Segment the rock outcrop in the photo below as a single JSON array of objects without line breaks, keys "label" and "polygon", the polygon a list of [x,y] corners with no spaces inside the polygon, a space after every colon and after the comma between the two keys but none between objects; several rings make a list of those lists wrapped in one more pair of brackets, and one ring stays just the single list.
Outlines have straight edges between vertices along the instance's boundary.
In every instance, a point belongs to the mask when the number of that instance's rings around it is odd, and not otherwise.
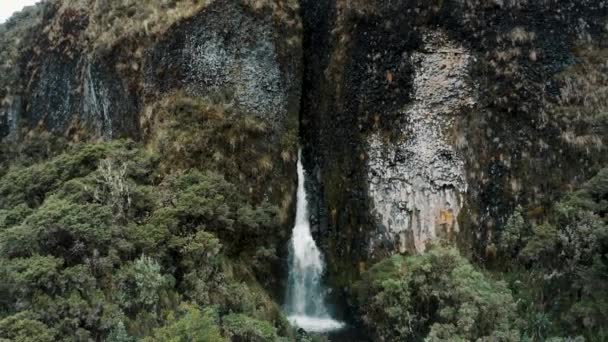
[{"label": "rock outcrop", "polygon": [[427,244],[439,238],[457,241],[477,257],[483,257],[487,247],[492,245],[516,205],[522,205],[542,219],[543,211],[560,193],[591,176],[606,159],[604,146],[607,136],[604,102],[600,101],[606,89],[598,83],[606,79],[606,51],[608,2],[604,1],[303,1],[305,70],[302,126],[308,167],[315,172],[317,182],[310,187],[320,203],[315,215],[317,235],[329,259],[330,281],[345,288],[369,260],[394,253],[418,253],[425,250]]},{"label": "rock outcrop", "polygon": [[17,138],[25,131],[38,127],[57,133],[89,139],[93,138],[142,137],[139,125],[143,109],[147,104],[168,93],[180,90],[197,97],[219,97],[225,102],[275,125],[277,137],[284,134],[289,122],[297,121],[300,93],[300,72],[299,19],[294,4],[283,1],[231,1],[223,0],[191,2],[154,2],[134,8],[132,4],[117,2],[106,4],[93,1],[66,1],[59,0],[41,4],[12,19],[2,27],[5,44],[3,53],[12,72],[1,79],[0,131],[3,137]]},{"label": "rock outcrop", "polygon": [[162,1],[135,2],[131,1],[55,0],[41,3],[18,14],[0,27],[1,55],[3,60],[0,76],[0,139],[17,143],[32,131],[45,130],[75,141],[128,138],[152,145],[158,138],[156,125],[169,120],[167,112],[157,113],[160,104],[166,105],[176,98],[209,104],[231,115],[224,118],[224,130],[232,130],[235,137],[222,139],[206,138],[213,141],[245,140],[245,133],[237,131],[248,124],[251,129],[263,129],[266,142],[246,141],[249,151],[232,151],[227,147],[219,153],[207,153],[218,160],[247,159],[230,166],[230,180],[241,185],[256,202],[267,198],[283,209],[282,218],[288,221],[295,185],[295,162],[301,89],[301,25],[295,0],[244,0]]},{"label": "rock outcrop", "polygon": [[[457,218],[463,203],[467,188],[463,158],[450,143],[447,134],[463,110],[471,110],[475,103],[471,81],[467,71],[472,61],[470,52],[452,42],[441,32],[424,35],[422,51],[405,56],[415,68],[412,102],[399,111],[403,118],[401,125],[393,128],[404,135],[394,141],[387,139],[379,132],[371,133],[367,142],[369,195],[372,200],[372,213],[386,235],[383,239],[372,238],[370,247],[373,253],[375,241],[386,239],[396,241],[397,249],[402,253],[409,251],[424,252],[426,245],[441,236],[447,238],[458,232]],[[392,77],[389,70],[386,75],[390,84]]]},{"label": "rock outcrop", "polygon": [[[416,0],[393,1],[377,0],[244,0],[156,1],[136,3],[54,0],[24,12],[0,27],[0,139],[17,141],[33,129],[44,129],[76,139],[107,139],[125,136],[146,141],[151,105],[176,92],[195,98],[207,98],[272,126],[265,143],[271,154],[262,160],[264,169],[273,169],[270,160],[293,160],[298,131],[304,146],[304,161],[313,179],[310,185],[314,232],[326,254],[331,284],[348,286],[370,260],[395,253],[419,253],[439,237],[457,241],[480,257],[493,242],[516,205],[522,205],[540,220],[547,205],[567,189],[591,176],[607,158],[606,145],[608,6],[607,0],[454,0],[438,1]],[[294,180],[295,169],[282,169],[273,176],[283,185]],[[280,151],[274,147],[292,139],[291,151]],[[281,191],[286,195],[293,187],[283,186]]]}]

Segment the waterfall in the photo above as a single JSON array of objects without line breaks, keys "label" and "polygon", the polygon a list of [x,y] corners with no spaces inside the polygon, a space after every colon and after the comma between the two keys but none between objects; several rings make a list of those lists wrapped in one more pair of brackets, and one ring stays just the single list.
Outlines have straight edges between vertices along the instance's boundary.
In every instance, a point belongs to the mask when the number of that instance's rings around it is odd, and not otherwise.
[{"label": "waterfall", "polygon": [[326,291],[321,283],[325,265],[321,254],[311,234],[308,210],[308,202],[305,187],[305,172],[301,160],[301,150],[298,157],[297,171],[298,175],[297,204],[296,217],[289,249],[289,275],[286,308],[289,320],[292,324],[310,332],[325,332],[342,328],[344,324],[331,318],[325,302]]}]

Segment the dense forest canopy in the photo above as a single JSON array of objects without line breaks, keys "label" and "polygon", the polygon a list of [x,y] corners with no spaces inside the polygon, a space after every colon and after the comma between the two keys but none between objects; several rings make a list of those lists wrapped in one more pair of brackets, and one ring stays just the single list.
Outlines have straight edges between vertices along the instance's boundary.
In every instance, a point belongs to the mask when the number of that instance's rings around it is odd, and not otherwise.
[{"label": "dense forest canopy", "polygon": [[[298,335],[288,324],[276,300],[263,289],[269,288],[280,243],[285,243],[277,208],[264,201],[255,205],[239,188],[214,171],[195,168],[163,173],[163,157],[130,140],[104,143],[71,144],[43,133],[4,151],[0,182],[0,263],[2,267],[0,336],[6,340],[25,341],[86,340],[128,341],[135,340],[217,341],[228,339],[251,341],[292,340]],[[376,340],[395,341],[404,338],[415,340],[497,340],[514,341],[583,336],[592,341],[602,341],[608,321],[608,217],[608,168],[555,204],[547,221],[535,222],[518,207],[503,230],[490,267],[471,264],[454,248],[438,244],[422,256],[395,256],[375,264],[354,286],[355,306]]]}]

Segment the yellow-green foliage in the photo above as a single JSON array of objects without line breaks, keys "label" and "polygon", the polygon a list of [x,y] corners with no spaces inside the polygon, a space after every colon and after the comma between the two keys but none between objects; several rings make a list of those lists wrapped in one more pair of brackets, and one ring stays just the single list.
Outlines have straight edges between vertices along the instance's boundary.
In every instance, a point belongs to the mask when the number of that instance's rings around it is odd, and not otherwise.
[{"label": "yellow-green foliage", "polygon": [[[7,299],[0,301],[0,339],[24,341],[83,340],[126,341],[147,337],[152,341],[217,341],[231,336],[255,334],[290,337],[292,333],[278,306],[258,281],[271,279],[271,264],[277,260],[276,251],[281,235],[276,208],[265,201],[253,205],[245,194],[219,174],[211,171],[183,170],[168,174],[159,171],[163,158],[132,142],[115,141],[96,144],[77,144],[68,148],[65,153],[29,163],[12,165],[0,178],[0,298]],[[241,331],[231,323],[236,320],[248,323]]]},{"label": "yellow-green foliage", "polygon": [[[59,9],[57,18],[47,30],[51,42],[58,42],[66,38],[62,28],[62,21],[65,15],[69,16],[78,13],[82,15],[87,14],[89,19],[83,38],[90,42],[89,48],[94,51],[100,49],[107,49],[112,47],[119,41],[130,38],[136,39],[160,35],[176,23],[193,16],[218,0],[148,0],[144,1],[132,0],[58,0]],[[297,15],[298,3],[294,0],[236,0],[258,12],[269,8],[276,21],[291,28],[302,28]]]},{"label": "yellow-green foliage", "polygon": [[563,141],[575,147],[590,150],[603,150],[606,142],[606,133],[600,129],[608,124],[608,66],[606,62],[608,55],[608,49],[591,46],[581,46],[574,51],[580,61],[557,76],[557,80],[560,90],[559,97],[557,103],[549,103],[547,111],[553,120],[557,119],[563,130],[561,137]]},{"label": "yellow-green foliage", "polygon": [[275,328],[270,324],[268,322],[256,320],[245,315],[236,314],[232,314],[224,317],[224,328],[227,333],[227,336],[233,340],[239,340],[255,342],[265,342],[280,341]]},{"label": "yellow-green foliage", "polygon": [[172,313],[168,319],[169,324],[161,328],[155,329],[153,336],[144,339],[143,342],[185,342],[189,341],[208,342],[220,342],[228,340],[220,335],[219,317],[216,312],[209,308],[205,310],[201,310],[196,306],[188,304],[183,304],[176,313]]},{"label": "yellow-green foliage", "polygon": [[232,181],[251,186],[262,186],[272,181],[273,175],[280,172],[295,159],[295,148],[291,139],[282,139],[281,144],[274,144],[270,141],[272,132],[268,123],[249,114],[237,111],[229,105],[218,103],[208,99],[189,97],[182,93],[175,93],[151,105],[145,109],[141,125],[149,141],[149,147],[163,156],[162,170],[166,172],[194,167],[211,169],[219,171]]},{"label": "yellow-green foliage", "polygon": [[50,329],[43,323],[35,319],[33,314],[29,312],[23,312],[16,315],[10,316],[0,320],[0,340],[3,341],[39,342],[52,342],[57,341],[57,331]]},{"label": "yellow-green foliage", "polygon": [[299,7],[299,0],[241,0],[243,4],[254,10],[256,12],[260,12],[264,10],[270,10],[276,23],[285,25],[287,28],[291,29],[302,30],[302,25],[298,15]]},{"label": "yellow-green foliage", "polygon": [[64,38],[65,33],[61,30],[61,21],[65,15],[72,13],[87,14],[89,19],[88,25],[84,33],[86,39],[92,44],[91,49],[106,49],[111,47],[116,43],[125,38],[139,38],[161,34],[173,24],[191,16],[210,4],[214,0],[149,0],[145,1],[127,0],[108,1],[104,0],[58,0],[59,11],[55,21],[48,30],[50,41],[55,42]]}]

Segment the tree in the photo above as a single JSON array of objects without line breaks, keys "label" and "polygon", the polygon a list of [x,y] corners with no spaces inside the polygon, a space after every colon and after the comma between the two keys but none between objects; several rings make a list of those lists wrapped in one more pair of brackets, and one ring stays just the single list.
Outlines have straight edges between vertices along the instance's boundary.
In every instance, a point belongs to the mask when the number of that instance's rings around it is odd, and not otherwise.
[{"label": "tree", "polygon": [[58,336],[57,331],[48,327],[47,325],[33,318],[33,314],[30,312],[24,311],[14,315],[4,318],[0,322],[0,341],[36,342],[54,342]]},{"label": "tree", "polygon": [[[247,317],[248,330],[237,331],[239,327],[231,326],[233,333],[251,336],[290,335],[290,328],[280,309],[255,278],[268,275],[269,261],[276,260],[276,243],[280,241],[277,208],[264,199],[255,203],[219,173],[205,170],[181,170],[172,174],[162,173],[158,156],[131,142],[117,141],[97,144],[85,144],[69,147],[65,153],[9,166],[3,155],[0,176],[0,308],[0,338],[19,341],[74,340],[106,340],[116,342],[134,341],[150,336],[153,341],[222,341],[220,320],[232,314]],[[178,309],[184,299],[190,303]]]},{"label": "tree", "polygon": [[[523,279],[525,283],[520,286],[521,306],[527,310],[524,314],[529,317],[528,334],[541,340],[551,334],[570,335],[583,334],[590,339],[602,340],[605,336],[604,327],[608,325],[608,289],[605,285],[608,279],[608,222],[606,218],[608,193],[608,169],[604,169],[577,190],[566,195],[552,206],[546,219],[542,222],[532,225],[531,229],[519,229],[523,220],[516,212],[508,223],[501,241],[502,246],[516,255],[515,264],[511,258],[509,271],[519,279]],[[512,240],[521,247],[519,251],[506,245],[513,246]]]},{"label": "tree", "polygon": [[124,321],[119,321],[116,325],[110,332],[107,338],[107,342],[133,342],[134,340],[128,333],[123,322]]},{"label": "tree", "polygon": [[395,256],[379,263],[363,274],[362,280],[355,285],[357,301],[361,307],[364,322],[372,330],[377,341],[389,341],[426,339],[430,341],[448,340],[453,341],[485,340],[518,341],[520,336],[518,319],[516,313],[517,309],[510,292],[504,283],[493,281],[476,269],[453,248],[435,247],[423,255],[406,257],[402,256]]},{"label": "tree", "polygon": [[202,310],[195,306],[190,304],[182,304],[176,315],[171,316],[167,325],[161,328],[155,329],[151,337],[145,338],[143,342],[188,342],[192,341],[203,342],[216,342],[227,341],[221,336],[218,321],[218,317],[216,312],[210,308]]},{"label": "tree", "polygon": [[253,342],[269,342],[278,341],[279,338],[277,334],[276,328],[272,326],[269,322],[259,320],[240,314],[232,314],[224,317],[223,320],[223,328],[227,337],[234,341]]},{"label": "tree", "polygon": [[504,228],[500,238],[499,247],[502,252],[510,256],[514,256],[518,254],[522,247],[523,242],[522,240],[527,231],[527,227],[522,214],[522,207],[517,207],[512,215],[508,220]]},{"label": "tree", "polygon": [[121,305],[125,310],[131,313],[135,313],[143,310],[153,314],[159,312],[163,297],[167,297],[169,292],[171,292],[174,285],[174,280],[170,276],[162,274],[160,265],[152,258],[142,255],[140,258],[122,268],[117,275],[118,298]]}]

